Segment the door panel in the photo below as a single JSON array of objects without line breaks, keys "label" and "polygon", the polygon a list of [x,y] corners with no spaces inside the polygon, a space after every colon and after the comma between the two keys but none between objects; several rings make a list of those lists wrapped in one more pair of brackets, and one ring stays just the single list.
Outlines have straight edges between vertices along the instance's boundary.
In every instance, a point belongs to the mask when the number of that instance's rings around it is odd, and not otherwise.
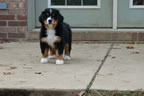
[{"label": "door panel", "polygon": [[144,27],[144,8],[129,8],[129,1],[131,0],[118,0],[118,27]]},{"label": "door panel", "polygon": [[40,27],[39,18],[40,15],[42,11],[46,8],[47,8],[48,2],[48,0],[37,0],[35,1],[36,7],[35,9],[36,13],[36,19],[35,17],[36,21],[35,19],[36,23],[36,27]]},{"label": "door panel", "polygon": [[[74,9],[60,9],[60,11],[64,17],[64,21],[70,24],[71,27],[89,27],[100,28],[104,27],[102,28],[107,28],[112,27],[112,0],[101,0],[101,8],[93,9],[95,8],[91,9],[87,8],[83,9],[78,8]],[[40,15],[41,11],[48,7],[48,5],[47,0],[42,0],[45,2],[41,2],[41,0],[36,0],[36,26],[39,27],[40,25],[40,23],[38,21],[38,16]]]}]

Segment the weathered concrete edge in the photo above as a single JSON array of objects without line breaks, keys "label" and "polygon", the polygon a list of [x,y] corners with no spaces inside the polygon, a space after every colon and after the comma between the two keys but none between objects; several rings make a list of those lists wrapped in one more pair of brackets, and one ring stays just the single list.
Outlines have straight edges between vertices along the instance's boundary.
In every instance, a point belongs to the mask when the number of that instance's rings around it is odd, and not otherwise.
[{"label": "weathered concrete edge", "polygon": [[[74,89],[70,89],[66,90],[68,89],[62,89],[64,90],[60,89],[61,90],[57,89],[49,89],[51,90],[43,89],[16,89],[4,88],[0,88],[0,96],[73,96],[77,93],[81,93],[80,92],[85,90],[83,89],[76,89],[78,90]],[[91,89],[90,92],[90,94],[95,94],[99,93],[108,94],[125,94],[130,93],[128,94],[135,93],[144,94],[144,90],[140,89],[136,90],[120,90],[114,89],[114,90],[98,89]],[[140,96],[139,94],[138,96]]]},{"label": "weathered concrete edge", "polygon": [[62,89],[64,90],[60,89],[61,90],[57,89],[19,89],[11,88],[13,89],[7,88],[0,88],[0,96],[74,96],[74,94],[79,93],[81,90],[85,90],[83,89],[79,90],[71,89],[66,90],[68,89]]}]

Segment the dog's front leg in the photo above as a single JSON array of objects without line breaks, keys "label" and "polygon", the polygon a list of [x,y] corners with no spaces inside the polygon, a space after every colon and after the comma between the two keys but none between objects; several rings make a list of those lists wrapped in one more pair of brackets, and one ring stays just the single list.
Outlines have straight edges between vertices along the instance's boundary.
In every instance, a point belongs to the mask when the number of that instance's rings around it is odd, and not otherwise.
[{"label": "dog's front leg", "polygon": [[61,46],[57,49],[56,50],[56,64],[64,64],[64,59],[63,57],[64,53],[63,55],[64,48],[65,47]]},{"label": "dog's front leg", "polygon": [[42,64],[43,62],[43,64],[48,62],[48,54],[49,48],[45,43],[41,42],[40,43],[41,50],[42,56],[42,57],[40,61]]}]

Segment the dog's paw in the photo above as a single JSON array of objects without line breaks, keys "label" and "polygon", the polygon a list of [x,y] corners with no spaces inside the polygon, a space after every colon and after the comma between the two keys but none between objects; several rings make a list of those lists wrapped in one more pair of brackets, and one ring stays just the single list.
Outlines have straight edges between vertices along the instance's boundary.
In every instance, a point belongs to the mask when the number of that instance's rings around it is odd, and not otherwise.
[{"label": "dog's paw", "polygon": [[56,56],[54,55],[50,56],[47,57],[50,59],[56,59]]},{"label": "dog's paw", "polygon": [[65,55],[64,58],[64,60],[70,60],[72,58],[69,56]]},{"label": "dog's paw", "polygon": [[43,58],[39,61],[43,64],[48,63],[48,58]]},{"label": "dog's paw", "polygon": [[59,64],[64,64],[64,60],[56,60],[56,64],[61,65]]}]

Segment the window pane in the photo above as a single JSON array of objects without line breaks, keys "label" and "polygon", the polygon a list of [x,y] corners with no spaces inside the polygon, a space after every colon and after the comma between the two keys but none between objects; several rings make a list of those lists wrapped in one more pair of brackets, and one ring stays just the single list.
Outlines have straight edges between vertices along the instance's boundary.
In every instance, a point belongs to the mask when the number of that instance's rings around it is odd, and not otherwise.
[{"label": "window pane", "polygon": [[51,0],[51,5],[65,5],[65,0]]},{"label": "window pane", "polygon": [[97,0],[83,0],[83,5],[97,5]]},{"label": "window pane", "polygon": [[136,5],[144,5],[144,0],[133,0],[133,4]]},{"label": "window pane", "polygon": [[81,5],[81,0],[67,0],[67,5]]}]

